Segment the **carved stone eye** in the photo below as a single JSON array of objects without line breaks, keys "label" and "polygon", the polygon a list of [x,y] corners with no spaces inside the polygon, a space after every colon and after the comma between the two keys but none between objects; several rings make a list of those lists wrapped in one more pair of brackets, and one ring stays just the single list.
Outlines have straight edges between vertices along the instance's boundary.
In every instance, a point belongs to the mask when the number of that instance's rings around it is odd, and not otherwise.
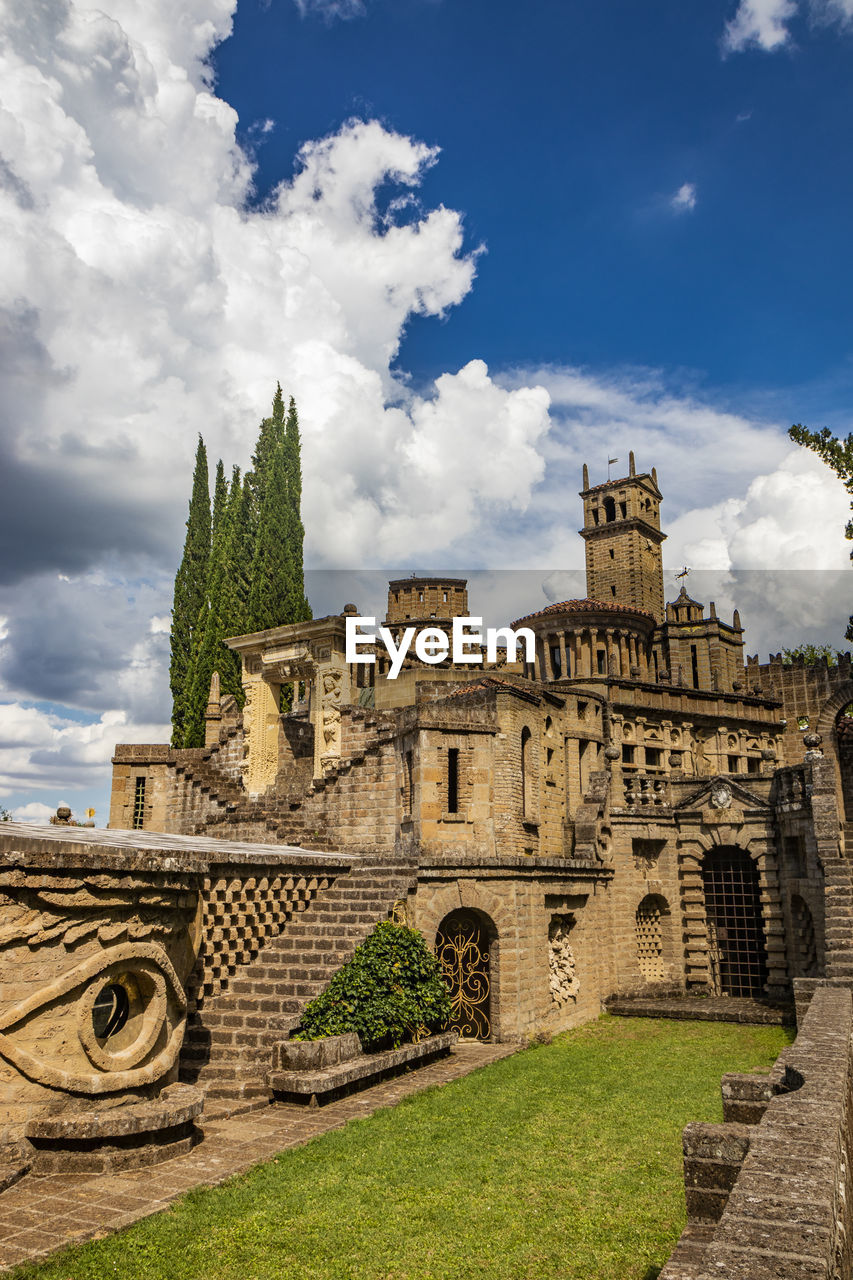
[{"label": "carved stone eye", "polygon": [[[0,1015],[0,1055],[29,1078],[59,1090],[98,1094],[122,1091],[157,1081],[172,1067],[181,1046],[186,1022],[186,1000],[182,985],[163,948],[149,942],[127,942],[104,950],[82,961],[37,994]],[[61,1054],[43,1053],[53,1040],[64,1047]],[[77,1053],[72,1052],[73,1039],[77,1041]]]}]

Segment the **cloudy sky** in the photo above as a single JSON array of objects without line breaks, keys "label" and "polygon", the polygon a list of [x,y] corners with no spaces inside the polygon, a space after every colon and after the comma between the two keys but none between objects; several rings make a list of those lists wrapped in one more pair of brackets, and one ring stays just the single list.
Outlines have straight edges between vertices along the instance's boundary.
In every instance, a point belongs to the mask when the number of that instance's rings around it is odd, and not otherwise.
[{"label": "cloudy sky", "polygon": [[306,546],[317,610],[339,608],[337,569],[513,569],[510,617],[522,582],[531,609],[564,592],[582,561],[577,492],[582,462],[601,481],[610,456],[656,466],[665,497],[668,566],[688,565],[722,600],[745,599],[750,652],[804,638],[842,643],[850,567],[842,532],[848,501],[838,480],[785,437],[791,421],[851,431],[853,258],[850,251],[853,0],[527,0],[136,0],[0,0],[0,468],[0,805],[41,821],[62,800],[106,818],[109,757],[115,741],[165,741],[168,731],[167,649],[172,577],[180,554],[197,432],[215,457],[245,465],[277,380],[298,399],[303,431]]}]

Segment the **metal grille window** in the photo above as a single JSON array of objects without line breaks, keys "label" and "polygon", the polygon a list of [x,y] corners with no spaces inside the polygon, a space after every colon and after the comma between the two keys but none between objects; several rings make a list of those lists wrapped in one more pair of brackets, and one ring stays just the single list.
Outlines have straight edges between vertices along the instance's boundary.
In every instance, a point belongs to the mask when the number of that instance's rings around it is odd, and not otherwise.
[{"label": "metal grille window", "polygon": [[143,776],[136,778],[135,783],[134,800],[132,818],[132,829],[141,829],[144,825],[146,778]]},{"label": "metal grille window", "polygon": [[767,979],[766,949],[761,911],[758,871],[747,853],[737,848],[707,853],[703,863],[703,879],[711,975],[714,988],[719,994],[734,997],[756,997],[762,995]]}]

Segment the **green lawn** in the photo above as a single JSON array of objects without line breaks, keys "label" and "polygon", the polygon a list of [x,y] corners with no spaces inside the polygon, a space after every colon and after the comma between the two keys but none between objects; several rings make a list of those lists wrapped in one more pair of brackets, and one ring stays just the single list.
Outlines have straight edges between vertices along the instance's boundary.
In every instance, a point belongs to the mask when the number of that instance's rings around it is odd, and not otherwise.
[{"label": "green lawn", "polygon": [[286,1153],[219,1188],[192,1192],[171,1209],[116,1236],[75,1248],[38,1267],[19,1268],[14,1276],[61,1280],[454,1280],[651,1280],[665,1261],[684,1224],[680,1133],[689,1120],[720,1121],[719,1078],[725,1070],[767,1070],[791,1034],[781,1028],[608,1018],[519,1054],[440,1089],[433,1089]]}]

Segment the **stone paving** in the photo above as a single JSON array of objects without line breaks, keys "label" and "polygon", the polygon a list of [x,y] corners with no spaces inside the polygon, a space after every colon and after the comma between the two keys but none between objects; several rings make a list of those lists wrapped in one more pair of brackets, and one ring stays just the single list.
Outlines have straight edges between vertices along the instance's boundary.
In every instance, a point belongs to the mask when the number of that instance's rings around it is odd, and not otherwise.
[{"label": "stone paving", "polygon": [[749,999],[745,998],[680,996],[676,997],[613,997],[606,1002],[607,1011],[613,1015],[739,1023],[746,1024],[781,1025],[794,1026],[796,1021],[793,1003]]},{"label": "stone paving", "polygon": [[192,1152],[155,1166],[113,1174],[27,1176],[0,1195],[0,1270],[4,1271],[24,1261],[43,1257],[69,1244],[108,1234],[163,1209],[193,1187],[217,1185],[288,1148],[302,1145],[313,1138],[433,1086],[442,1085],[516,1052],[519,1045],[460,1042],[449,1057],[317,1109],[297,1104],[274,1104],[255,1111],[204,1123],[204,1139]]}]

